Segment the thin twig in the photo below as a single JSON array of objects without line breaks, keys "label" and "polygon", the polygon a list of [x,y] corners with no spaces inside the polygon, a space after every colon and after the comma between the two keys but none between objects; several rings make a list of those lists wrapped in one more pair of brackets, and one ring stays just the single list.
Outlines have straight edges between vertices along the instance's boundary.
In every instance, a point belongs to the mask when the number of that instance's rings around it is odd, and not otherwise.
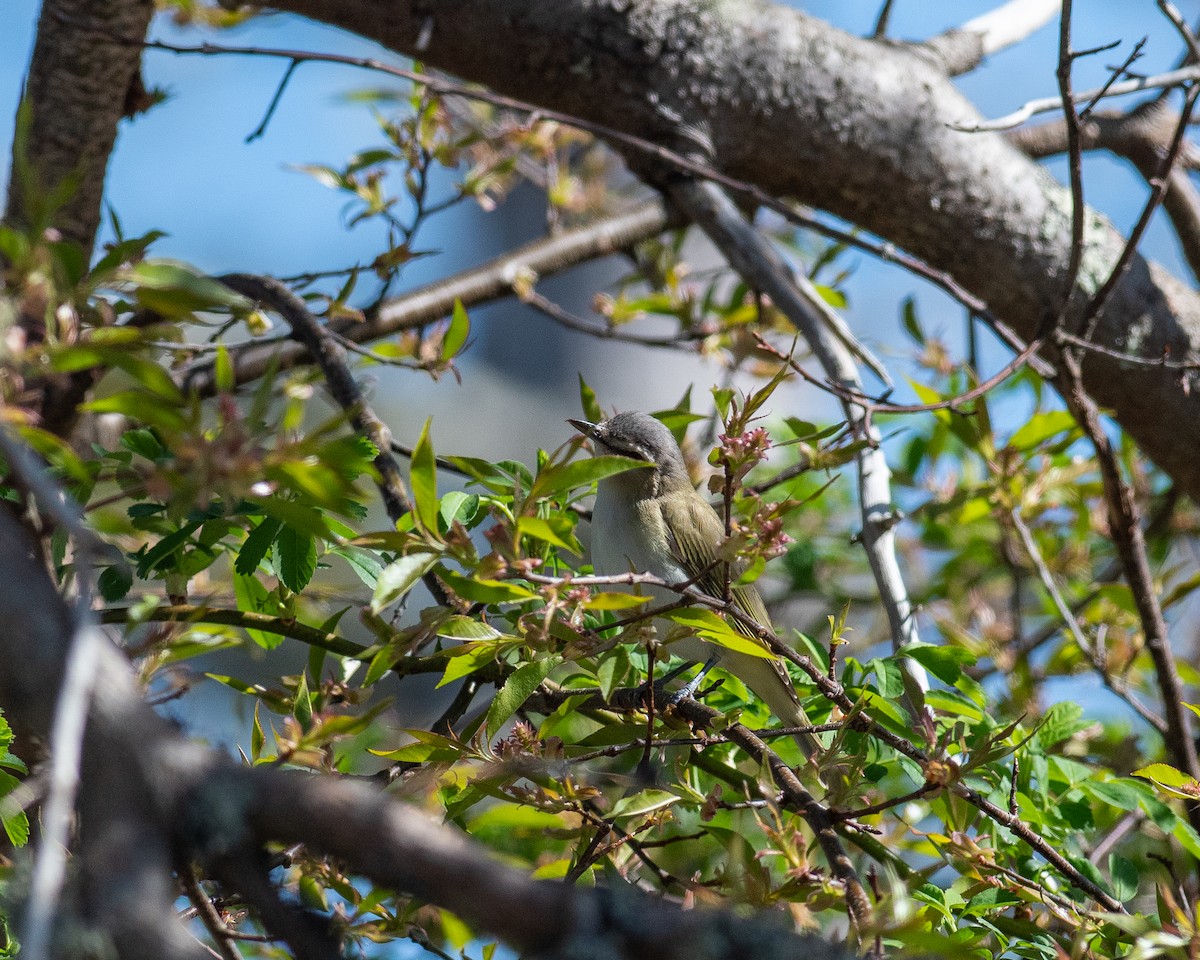
[{"label": "thin twig", "polygon": [[1164,736],[1168,733],[1167,724],[1129,691],[1127,685],[1117,682],[1111,675],[1097,646],[1088,641],[1071,608],[1064,599],[1030,530],[1021,517],[1019,506],[1009,511],[1013,524],[1047,594],[1072,635],[1079,649],[1088,659],[1106,686],[1123,700],[1151,726]]},{"label": "thin twig", "polygon": [[[1154,213],[1162,203],[1170,186],[1170,176],[1182,148],[1188,126],[1200,92],[1200,82],[1194,82],[1189,86],[1173,137],[1156,175],[1149,180],[1151,191],[1142,211],[1105,283],[1091,300],[1079,321],[1078,329],[1084,331],[1084,339],[1090,340],[1095,325],[1133,261],[1137,249]],[[1184,38],[1192,57],[1200,59],[1200,47],[1190,29],[1168,0],[1158,0],[1158,4]]]},{"label": "thin twig", "polygon": [[234,935],[196,878],[190,864],[177,872],[186,894],[213,940],[217,952],[223,960],[244,960],[234,941]]},{"label": "thin twig", "polygon": [[[971,121],[954,125],[954,129],[964,132],[1001,131],[1016,128],[1036,115],[1062,109],[1063,105],[1061,96],[1034,99],[1009,114],[990,120]],[[1104,94],[1105,99],[1151,90],[1173,88],[1200,80],[1200,65],[1193,65],[1146,77],[1139,77],[1123,82],[1111,84]],[[1099,97],[1102,91],[1098,88],[1072,94],[1073,104],[1085,104]]]},{"label": "thin twig", "polygon": [[[1131,591],[1144,635],[1144,642],[1153,662],[1168,731],[1164,739],[1175,765],[1193,778],[1200,778],[1200,765],[1181,682],[1170,645],[1167,628],[1151,572],[1139,507],[1132,489],[1122,476],[1117,455],[1100,422],[1100,414],[1095,402],[1084,390],[1077,359],[1064,352],[1063,369],[1065,380],[1063,394],[1069,408],[1095,450],[1102,480],[1109,529]],[[1200,806],[1190,804],[1188,809],[1193,825],[1200,828]]]}]

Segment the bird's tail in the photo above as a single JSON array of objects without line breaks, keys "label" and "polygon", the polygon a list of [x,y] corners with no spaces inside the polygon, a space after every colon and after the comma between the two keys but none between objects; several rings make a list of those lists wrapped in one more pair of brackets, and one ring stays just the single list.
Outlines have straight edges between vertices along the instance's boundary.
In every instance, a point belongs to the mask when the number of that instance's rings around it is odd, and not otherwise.
[{"label": "bird's tail", "polygon": [[[671,644],[669,650],[688,659],[705,660],[714,656],[718,659],[717,666],[736,676],[767,704],[774,716],[785,726],[810,726],[811,722],[800,703],[790,679],[779,661],[750,655],[688,637]],[[799,733],[794,735],[794,740],[807,758],[818,756],[826,749],[819,736],[813,733]]]}]

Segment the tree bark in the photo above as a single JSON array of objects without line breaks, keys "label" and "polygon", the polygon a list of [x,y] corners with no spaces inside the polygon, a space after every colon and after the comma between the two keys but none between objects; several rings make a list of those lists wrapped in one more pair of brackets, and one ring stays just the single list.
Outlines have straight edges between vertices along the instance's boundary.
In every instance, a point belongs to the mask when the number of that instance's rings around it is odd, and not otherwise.
[{"label": "tree bark", "polygon": [[[45,0],[41,9],[34,51],[24,91],[32,111],[24,158],[19,155],[23,138],[16,138],[6,218],[28,224],[39,218],[36,206],[61,185],[71,183],[74,189],[49,223],[90,253],[100,221],[102,194],[108,158],[114,145],[119,119],[136,108],[136,92],[142,90],[138,68],[142,55],[138,46],[114,41],[113,37],[138,40],[144,36],[154,8],[152,0]],[[22,185],[20,170],[33,171],[34,182]]]},{"label": "tree bark", "polygon": [[[845,218],[950,273],[1026,339],[1063,304],[1070,247],[1071,202],[1068,191],[996,133],[962,133],[953,126],[978,117],[975,109],[953,88],[937,56],[916,46],[857,38],[794,10],[763,2],[688,0],[277,0],[275,6],[348,29],[503,93],[675,146],[707,141],[713,164],[722,171]],[[1165,471],[1194,496],[1200,495],[1200,398],[1195,372],[1134,365],[1095,354],[1085,364],[1085,386]],[[1166,270],[1139,257],[1121,282],[1094,334],[1100,345],[1150,358],[1194,359],[1200,345],[1200,298]],[[1089,209],[1085,221],[1086,248],[1067,327],[1104,282],[1123,247],[1123,239],[1103,217]]]}]

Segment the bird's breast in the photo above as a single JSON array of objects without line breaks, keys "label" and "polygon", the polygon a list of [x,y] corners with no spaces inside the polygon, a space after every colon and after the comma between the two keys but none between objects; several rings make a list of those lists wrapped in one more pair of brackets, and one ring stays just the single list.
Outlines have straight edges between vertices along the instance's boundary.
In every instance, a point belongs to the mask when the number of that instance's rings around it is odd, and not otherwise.
[{"label": "bird's breast", "polygon": [[650,573],[669,582],[682,582],[689,577],[679,566],[671,550],[667,528],[657,499],[632,497],[618,485],[601,481],[593,512],[592,531],[593,564],[597,573],[614,574],[633,572]]}]

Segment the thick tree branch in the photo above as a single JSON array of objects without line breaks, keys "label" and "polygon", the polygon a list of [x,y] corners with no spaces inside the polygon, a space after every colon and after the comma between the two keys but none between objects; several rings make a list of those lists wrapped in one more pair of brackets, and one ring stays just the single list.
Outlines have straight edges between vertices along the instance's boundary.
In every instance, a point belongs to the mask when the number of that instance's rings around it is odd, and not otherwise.
[{"label": "thick tree branch", "polygon": [[[1024,338],[1032,338],[1047,311],[1057,312],[1070,254],[1070,203],[1064,190],[996,135],[960,132],[977,114],[936,67],[911,51],[849,36],[793,10],[765,4],[715,5],[694,0],[636,0],[618,7],[595,0],[445,0],[434,9],[404,0],[381,4],[364,0],[279,0],[276,7],[338,24],[406,53],[418,53],[424,61],[520,98],[671,145],[683,143],[685,129],[704,131],[717,168],[769,191],[821,207],[880,236],[954,276]],[[1085,385],[1160,465],[1192,493],[1200,495],[1200,459],[1189,454],[1200,442],[1200,392],[1191,376],[1182,378],[1159,370],[1126,368],[1118,361],[1098,358],[1088,365]],[[1200,351],[1200,296],[1139,256],[1117,289],[1095,333],[1099,343],[1133,352],[1187,357]],[[1088,211],[1077,304],[1086,303],[1107,277],[1125,242],[1104,219]]]}]

